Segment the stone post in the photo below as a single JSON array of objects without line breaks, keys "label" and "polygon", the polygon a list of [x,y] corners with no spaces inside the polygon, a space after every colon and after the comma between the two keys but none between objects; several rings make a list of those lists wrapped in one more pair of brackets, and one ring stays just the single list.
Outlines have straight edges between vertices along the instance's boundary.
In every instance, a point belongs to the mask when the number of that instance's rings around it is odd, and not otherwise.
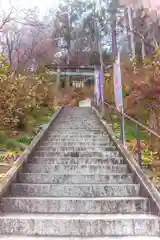
[{"label": "stone post", "polygon": [[57,68],[57,72],[56,85],[56,90],[59,91],[60,81],[60,70],[61,69]]}]

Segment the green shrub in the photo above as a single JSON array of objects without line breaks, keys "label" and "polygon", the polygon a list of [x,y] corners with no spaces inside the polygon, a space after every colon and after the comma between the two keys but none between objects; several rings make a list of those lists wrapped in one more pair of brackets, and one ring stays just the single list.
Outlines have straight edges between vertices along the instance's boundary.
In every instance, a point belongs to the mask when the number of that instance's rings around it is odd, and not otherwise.
[{"label": "green shrub", "polygon": [[21,137],[17,139],[16,138],[17,142],[22,143],[28,145],[29,145],[32,140],[32,138],[31,137],[23,136]]},{"label": "green shrub", "polygon": [[16,142],[13,140],[8,140],[6,144],[6,148],[9,150],[14,151],[16,150],[18,146]]},{"label": "green shrub", "polygon": [[0,147],[6,146],[5,145],[7,142],[7,138],[5,134],[6,133],[0,132]]}]

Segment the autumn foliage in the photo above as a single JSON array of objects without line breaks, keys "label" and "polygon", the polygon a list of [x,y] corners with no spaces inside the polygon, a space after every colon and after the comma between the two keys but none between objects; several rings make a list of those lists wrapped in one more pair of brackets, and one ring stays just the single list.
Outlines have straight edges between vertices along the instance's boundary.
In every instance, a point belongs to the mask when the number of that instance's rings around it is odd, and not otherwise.
[{"label": "autumn foliage", "polygon": [[[127,114],[138,120],[147,126],[158,134],[160,134],[160,51],[158,48],[156,52],[153,56],[144,59],[143,64],[140,65],[137,61],[136,64],[136,68],[134,72],[132,62],[127,61],[123,60],[121,63],[122,79],[123,89],[124,109]],[[144,140],[141,145],[145,145],[145,149],[150,149],[151,154],[149,157],[150,161],[156,158],[157,155],[160,156],[160,142],[158,138],[152,134],[149,134],[142,129],[142,139]],[[111,71],[106,78],[105,91],[105,99],[114,105],[114,97],[113,76]],[[129,148],[136,148],[137,146],[136,139],[133,135],[133,142],[129,144]],[[130,131],[136,129],[135,125],[130,127]]]},{"label": "autumn foliage", "polygon": [[44,75],[42,76],[38,75],[33,77],[29,76],[23,76],[19,75],[9,74],[4,70],[0,75],[0,121],[1,125],[8,128],[12,128],[23,129],[31,116],[35,116],[40,112],[42,107],[48,106],[49,102],[53,102],[54,92],[54,83],[49,81]]}]

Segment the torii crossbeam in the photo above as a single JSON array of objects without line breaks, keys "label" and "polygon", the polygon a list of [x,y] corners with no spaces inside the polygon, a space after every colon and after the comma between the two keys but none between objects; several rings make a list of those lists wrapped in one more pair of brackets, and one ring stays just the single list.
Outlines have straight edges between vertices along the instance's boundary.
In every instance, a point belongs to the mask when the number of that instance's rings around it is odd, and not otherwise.
[{"label": "torii crossbeam", "polygon": [[90,76],[94,76],[94,73],[95,69],[99,69],[101,67],[99,66],[87,66],[71,65],[65,65],[53,64],[49,64],[51,65],[46,65],[46,69],[52,74],[58,74],[60,76],[87,76],[85,77]]}]

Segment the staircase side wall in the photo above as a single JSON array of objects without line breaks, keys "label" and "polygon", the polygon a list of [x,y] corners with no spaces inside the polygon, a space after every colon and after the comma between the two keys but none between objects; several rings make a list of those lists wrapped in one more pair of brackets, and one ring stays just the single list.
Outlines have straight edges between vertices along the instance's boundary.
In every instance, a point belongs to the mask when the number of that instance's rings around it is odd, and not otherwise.
[{"label": "staircase side wall", "polygon": [[114,133],[111,128],[107,123],[101,116],[97,110],[93,107],[93,109],[99,120],[102,123],[109,135],[112,140],[113,142],[114,140],[115,145],[120,152],[122,157],[124,158],[124,164],[125,162],[128,166],[130,172],[134,174],[134,183],[140,184],[140,195],[149,199],[149,205],[150,213],[160,216],[160,194],[153,184],[146,175],[135,160],[132,154],[127,151],[124,147],[120,141],[118,141]]},{"label": "staircase side wall", "polygon": [[22,169],[24,165],[28,160],[35,148],[39,145],[40,141],[44,138],[51,125],[53,124],[57,117],[59,115],[63,108],[60,108],[53,116],[52,118],[46,126],[40,130],[40,131],[35,137],[31,143],[26,149],[21,156],[17,159],[12,167],[6,174],[2,183],[1,185],[0,183],[0,198],[8,193],[9,188],[12,182],[16,180],[17,176],[17,175]]}]

